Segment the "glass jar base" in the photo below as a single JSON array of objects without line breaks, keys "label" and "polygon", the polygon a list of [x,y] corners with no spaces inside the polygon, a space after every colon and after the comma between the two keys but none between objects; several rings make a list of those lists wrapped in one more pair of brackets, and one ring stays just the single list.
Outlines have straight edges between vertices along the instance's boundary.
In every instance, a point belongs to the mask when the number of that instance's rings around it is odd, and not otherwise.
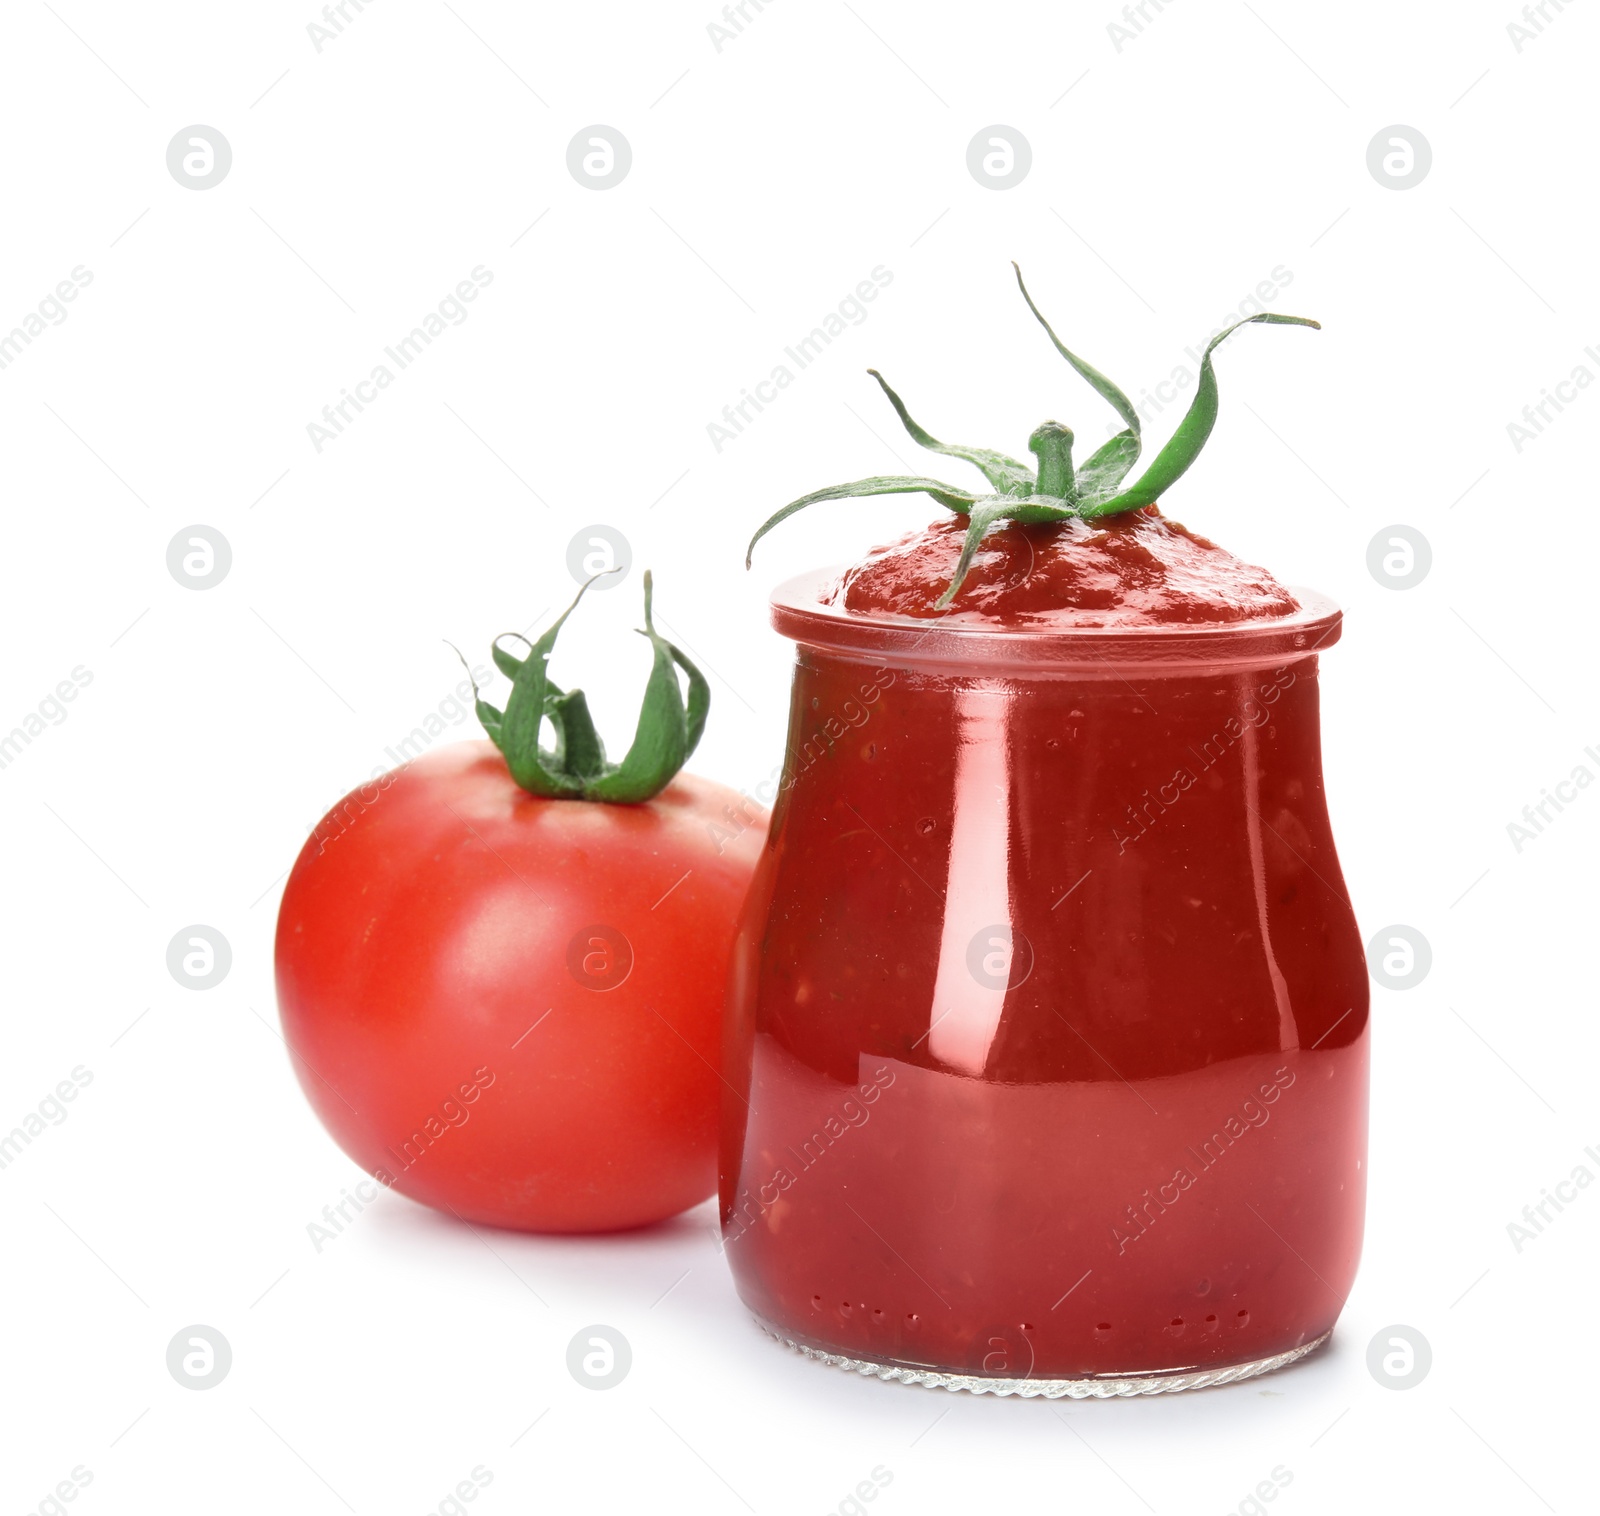
[{"label": "glass jar base", "polygon": [[1013,1379],[964,1374],[889,1362],[877,1362],[840,1355],[800,1343],[758,1316],[755,1323],[772,1338],[816,1361],[867,1376],[931,1388],[1004,1396],[1087,1399],[1130,1397],[1201,1389],[1229,1384],[1272,1372],[1306,1357],[1330,1340],[1331,1329],[1312,1341],[1282,1353],[1244,1363],[1209,1369],[1178,1369],[1126,1375],[1108,1374],[1073,1379],[1027,1378]]}]

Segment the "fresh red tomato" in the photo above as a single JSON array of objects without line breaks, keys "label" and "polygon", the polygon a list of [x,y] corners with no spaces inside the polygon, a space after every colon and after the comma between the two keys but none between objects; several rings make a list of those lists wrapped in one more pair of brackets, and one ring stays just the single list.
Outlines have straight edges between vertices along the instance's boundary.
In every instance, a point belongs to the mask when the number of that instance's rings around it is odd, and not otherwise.
[{"label": "fresh red tomato", "polygon": [[[537,1231],[599,1231],[644,1226],[705,1200],[716,1188],[722,1010],[736,922],[766,831],[766,814],[729,788],[676,771],[702,730],[709,696],[698,670],[653,631],[646,575],[646,629],[657,658],[634,746],[620,765],[607,764],[580,694],[550,685],[544,668],[561,621],[521,659],[495,646],[496,662],[515,682],[505,713],[477,703],[493,742],[461,743],[431,753],[347,796],[314,831],[293,867],[280,909],[276,945],[278,1003],[296,1074],[319,1117],[346,1153],[387,1186],[470,1221]],[[556,751],[538,747],[541,720],[557,728]],[[680,698],[676,669],[689,673],[688,700]]]},{"label": "fresh red tomato", "polygon": [[611,1230],[664,1219],[708,1197],[715,1190],[722,1010],[734,928],[765,832],[765,818],[731,789],[685,774],[642,806],[538,798],[517,787],[492,744],[473,741],[433,752],[341,802],[307,842],[288,881],[277,928],[277,986],[284,1031],[301,1084],[324,1125],[355,1162],[405,1195],[476,1222],[541,1231]]}]

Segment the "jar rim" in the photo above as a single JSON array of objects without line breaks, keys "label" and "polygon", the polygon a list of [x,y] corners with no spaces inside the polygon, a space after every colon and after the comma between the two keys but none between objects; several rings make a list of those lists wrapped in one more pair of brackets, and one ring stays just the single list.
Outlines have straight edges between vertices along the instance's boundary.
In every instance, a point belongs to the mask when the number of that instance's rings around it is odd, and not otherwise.
[{"label": "jar rim", "polygon": [[1343,613],[1334,601],[1316,591],[1289,585],[1301,609],[1286,616],[1225,623],[1173,623],[1135,628],[1006,626],[926,620],[889,613],[858,613],[824,600],[846,569],[834,565],[800,574],[776,586],[770,598],[771,623],[779,633],[808,648],[916,667],[945,668],[962,665],[976,670],[1087,671],[1136,667],[1187,672],[1276,665],[1314,655],[1338,642]]}]

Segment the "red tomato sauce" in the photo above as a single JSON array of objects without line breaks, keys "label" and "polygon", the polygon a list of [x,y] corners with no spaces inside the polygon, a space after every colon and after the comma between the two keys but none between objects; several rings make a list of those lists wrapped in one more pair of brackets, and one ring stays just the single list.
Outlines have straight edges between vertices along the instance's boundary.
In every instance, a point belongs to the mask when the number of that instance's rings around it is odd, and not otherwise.
[{"label": "red tomato sauce", "polygon": [[955,603],[944,612],[933,605],[953,577],[966,528],[966,518],[951,518],[872,553],[842,577],[839,602],[852,611],[1003,624],[1127,628],[1173,623],[1224,623],[1290,614],[1299,607],[1291,594],[1272,577],[1149,507],[1092,522],[1079,519],[989,532],[978,552]]},{"label": "red tomato sauce", "polygon": [[799,642],[785,777],[735,955],[721,1187],[726,1251],[745,1303],[781,1337],[850,1358],[1000,1378],[1069,1378],[1228,1367],[1305,1347],[1330,1329],[1355,1278],[1365,1203],[1367,972],[1322,799],[1316,654],[1336,637],[1339,612],[1148,512],[1134,517],[991,534],[951,612],[934,625],[929,607],[950,580],[963,523],[936,526],[829,580],[786,586],[774,599],[776,625]]}]

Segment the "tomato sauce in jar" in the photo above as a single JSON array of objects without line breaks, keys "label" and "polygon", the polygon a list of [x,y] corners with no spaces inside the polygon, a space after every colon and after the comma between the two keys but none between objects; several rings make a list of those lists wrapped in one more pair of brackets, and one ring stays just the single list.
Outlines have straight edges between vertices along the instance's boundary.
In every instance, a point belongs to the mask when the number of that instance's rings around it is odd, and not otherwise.
[{"label": "tomato sauce in jar", "polygon": [[741,927],[731,990],[722,1184],[724,1247],[742,1297],[768,1331],[805,1351],[888,1377],[1021,1394],[1127,1394],[1224,1382],[1289,1362],[1327,1337],[1354,1281],[1364,1221],[1368,1049],[1367,972],[1323,802],[1317,656],[1337,639],[1341,613],[1321,596],[1293,591],[1151,511],[992,534],[949,612],[930,609],[953,572],[962,522],[933,527],[839,574],[795,579],[773,597],[774,625],[798,644],[787,758],[765,852]]}]

